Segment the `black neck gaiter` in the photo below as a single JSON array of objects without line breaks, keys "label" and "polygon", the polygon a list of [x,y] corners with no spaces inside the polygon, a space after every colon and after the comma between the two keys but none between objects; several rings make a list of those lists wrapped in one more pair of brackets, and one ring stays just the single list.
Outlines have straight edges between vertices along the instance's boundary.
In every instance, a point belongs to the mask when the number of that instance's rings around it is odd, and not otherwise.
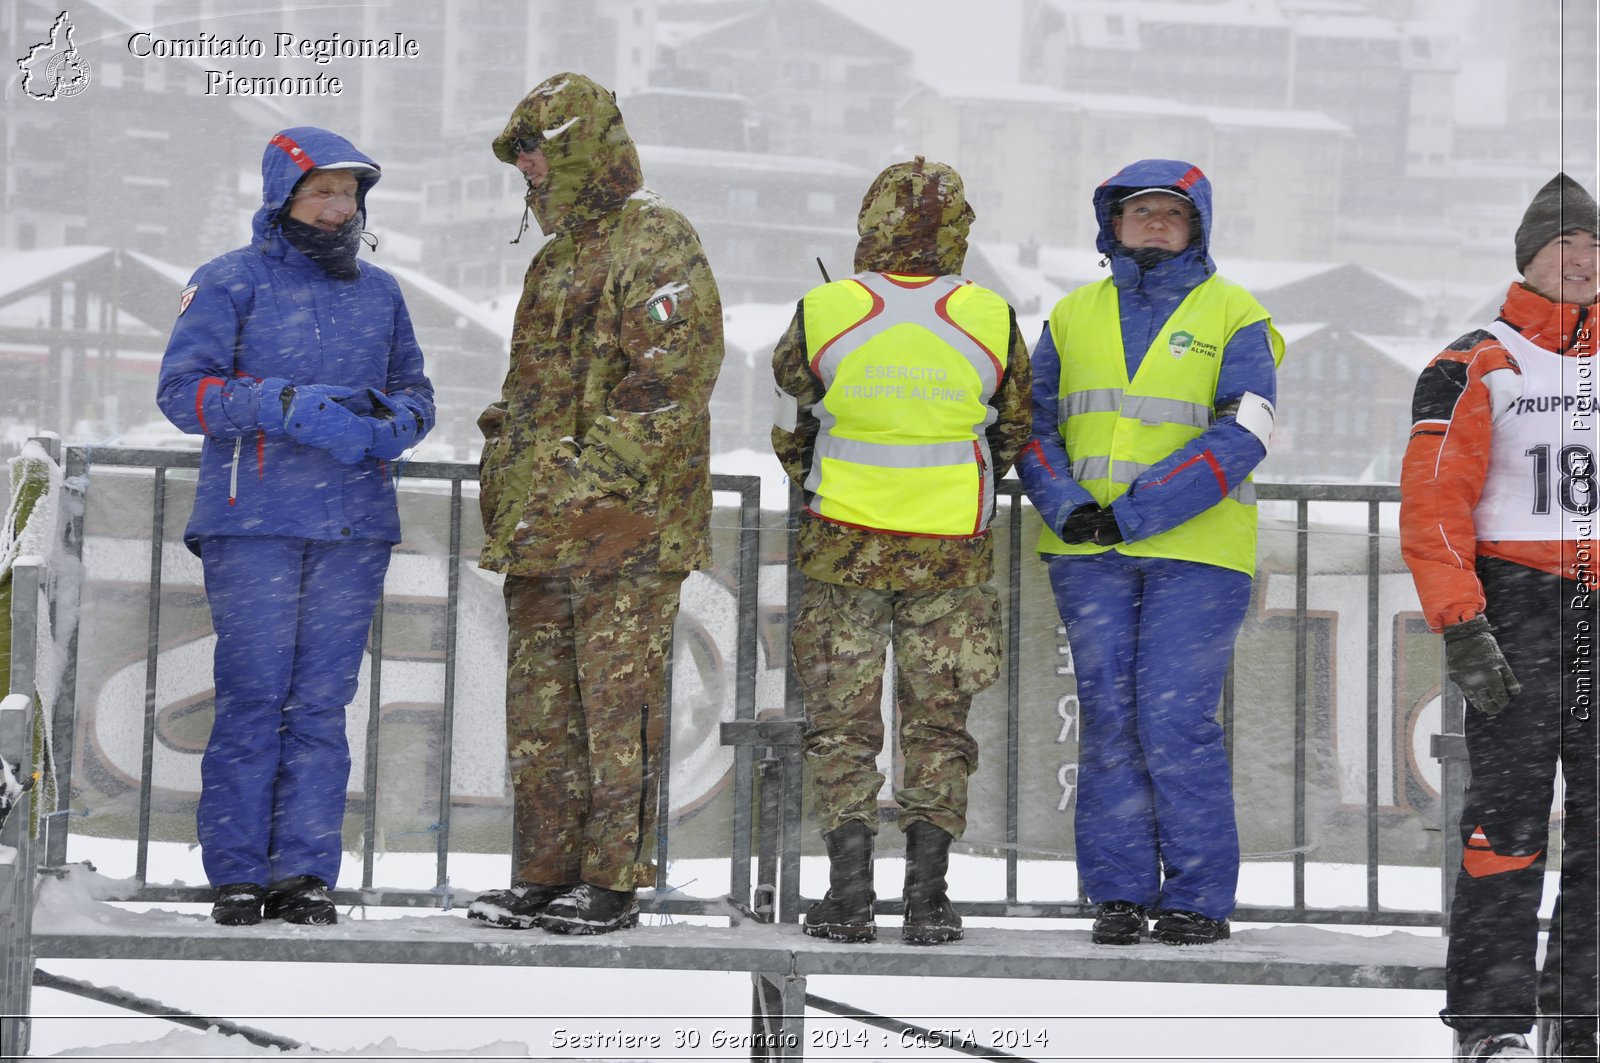
[{"label": "black neck gaiter", "polygon": [[331,233],[284,215],[280,220],[280,226],[285,237],[296,249],[321,267],[331,276],[342,279],[354,279],[360,275],[356,259],[361,242],[362,215],[358,214],[338,230]]},{"label": "black neck gaiter", "polygon": [[1124,253],[1138,266],[1141,271],[1147,271],[1154,267],[1179,255],[1183,251],[1175,251],[1162,248],[1149,247],[1135,249],[1129,248],[1123,248]]}]

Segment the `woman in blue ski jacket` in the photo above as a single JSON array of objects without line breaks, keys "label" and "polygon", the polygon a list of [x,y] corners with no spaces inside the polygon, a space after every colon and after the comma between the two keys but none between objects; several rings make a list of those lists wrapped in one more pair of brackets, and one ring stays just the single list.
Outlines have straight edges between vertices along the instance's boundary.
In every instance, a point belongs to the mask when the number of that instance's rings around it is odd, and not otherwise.
[{"label": "woman in blue ski jacket", "polygon": [[1203,172],[1185,161],[1150,159],[1131,164],[1096,188],[1097,246],[1108,258],[1112,276],[1069,293],[1056,307],[1033,354],[1033,436],[1016,465],[1046,528],[1039,544],[1069,639],[1080,701],[1080,753],[1075,830],[1078,869],[1097,911],[1093,940],[1108,944],[1136,944],[1155,915],[1154,939],[1170,944],[1205,944],[1228,936],[1240,861],[1229,772],[1217,708],[1233,645],[1249,603],[1255,556],[1256,509],[1249,473],[1264,458],[1273,420],[1276,368],[1284,347],[1265,310],[1244,290],[1218,276],[1209,252],[1212,190]]},{"label": "woman in blue ski jacket", "polygon": [[212,918],[225,925],[254,924],[264,916],[306,924],[337,921],[327,889],[337,881],[349,760],[344,711],[355,692],[366,634],[382,588],[392,545],[400,539],[393,461],[432,428],[434,397],[401,290],[389,273],[357,260],[370,190],[381,175],[378,165],[341,136],[301,126],[274,135],[262,155],[263,201],[253,220],[253,242],[200,266],[180,295],[178,315],[161,364],[157,403],[176,427],[204,436],[196,500],[184,540],[201,558],[215,633],[215,720],[204,757],[197,824],[205,871],[216,892]]}]

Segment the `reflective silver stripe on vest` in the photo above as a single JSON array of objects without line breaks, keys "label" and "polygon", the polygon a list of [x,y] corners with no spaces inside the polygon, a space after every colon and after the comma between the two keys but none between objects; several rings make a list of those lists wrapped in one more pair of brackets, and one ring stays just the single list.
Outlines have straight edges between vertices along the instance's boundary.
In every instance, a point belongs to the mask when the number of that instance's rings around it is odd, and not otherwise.
[{"label": "reflective silver stripe on vest", "polygon": [[1064,423],[1069,417],[1074,415],[1118,411],[1122,409],[1124,391],[1122,389],[1106,388],[1070,392],[1058,398],[1058,421]]},{"label": "reflective silver stripe on vest", "polygon": [[[1071,470],[1073,478],[1078,481],[1101,479],[1108,479],[1115,485],[1130,486],[1137,477],[1153,466],[1149,464],[1120,460],[1114,461],[1104,456],[1091,456],[1074,461]],[[1228,496],[1241,504],[1256,505],[1256,492],[1253,482],[1246,480],[1228,492]]]},{"label": "reflective silver stripe on vest", "polygon": [[1203,429],[1210,426],[1214,419],[1212,408],[1208,405],[1148,396],[1126,396],[1122,389],[1106,388],[1066,393],[1058,399],[1058,422],[1064,424],[1070,416],[1106,412],[1120,412],[1121,416],[1151,424],[1172,424]]},{"label": "reflective silver stripe on vest", "polygon": [[873,443],[820,435],[816,443],[817,456],[885,468],[923,468],[956,465],[970,465],[974,459],[974,441],[961,441],[918,444],[893,444]]},{"label": "reflective silver stripe on vest", "polygon": [[1122,406],[1122,416],[1137,419],[1148,424],[1171,424],[1202,429],[1209,427],[1213,419],[1211,406],[1179,400],[1144,396],[1131,396],[1126,399]]}]

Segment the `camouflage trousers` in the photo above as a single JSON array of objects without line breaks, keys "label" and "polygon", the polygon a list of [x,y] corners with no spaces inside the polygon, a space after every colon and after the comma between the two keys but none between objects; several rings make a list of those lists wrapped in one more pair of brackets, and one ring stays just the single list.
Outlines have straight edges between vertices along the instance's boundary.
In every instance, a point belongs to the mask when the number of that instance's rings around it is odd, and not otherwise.
[{"label": "camouflage trousers", "polygon": [[809,720],[803,746],[811,772],[813,801],[824,834],[857,819],[877,832],[877,797],[885,778],[875,765],[885,737],[881,706],[886,647],[894,645],[895,706],[901,779],[894,792],[901,828],[920,818],[959,838],[966,826],[967,776],[977,768],[978,747],[965,725],[973,696],[997,680],[1001,661],[998,595],[988,585],[924,592],[848,588],[808,578],[792,634],[792,650]]},{"label": "camouflage trousers", "polygon": [[506,719],[508,756],[514,792],[513,879],[547,885],[586,882],[617,891],[655,885],[653,856],[667,665],[683,574],[645,574],[624,578],[506,577],[504,589],[509,628]]}]

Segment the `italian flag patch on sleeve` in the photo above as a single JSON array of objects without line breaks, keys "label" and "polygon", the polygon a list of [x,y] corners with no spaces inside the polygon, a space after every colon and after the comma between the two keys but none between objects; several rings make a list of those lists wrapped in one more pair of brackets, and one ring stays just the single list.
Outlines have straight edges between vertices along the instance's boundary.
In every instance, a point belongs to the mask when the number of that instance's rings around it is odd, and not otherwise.
[{"label": "italian flag patch on sleeve", "polygon": [[660,323],[667,323],[675,314],[678,307],[678,300],[674,295],[664,294],[655,297],[647,303],[646,311],[651,320]]}]

